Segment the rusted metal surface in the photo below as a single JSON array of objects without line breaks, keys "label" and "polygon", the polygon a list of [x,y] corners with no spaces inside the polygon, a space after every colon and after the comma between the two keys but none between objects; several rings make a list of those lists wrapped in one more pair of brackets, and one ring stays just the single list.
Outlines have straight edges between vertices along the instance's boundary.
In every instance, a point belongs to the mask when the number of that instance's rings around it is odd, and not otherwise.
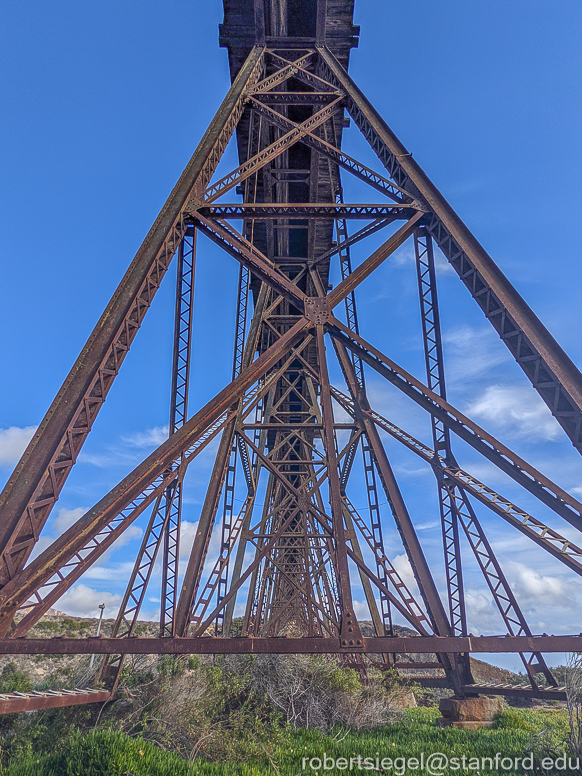
[{"label": "rusted metal surface", "polygon": [[[279,654],[337,654],[343,652],[350,653],[351,647],[342,646],[339,638],[323,637],[242,637],[214,638],[210,637],[158,638],[134,637],[125,639],[117,638],[57,638],[48,639],[33,638],[11,639],[0,639],[0,651],[4,654],[24,655],[77,654],[252,654],[270,653]],[[582,635],[561,636],[528,636],[408,637],[364,637],[363,652],[370,653],[426,654],[433,653],[508,653],[531,652],[582,652]]]},{"label": "rusted metal surface", "polygon": [[440,397],[382,353],[353,332],[350,332],[338,319],[330,319],[329,329],[332,336],[361,358],[380,374],[405,393],[431,414],[441,419],[446,426],[553,510],[579,530],[582,530],[582,504],[495,438]]},{"label": "rusted metal surface", "polygon": [[427,221],[428,229],[483,311],[575,446],[582,452],[582,374],[558,344],[424,172],[359,89],[329,49],[320,46],[319,51],[322,61],[321,74],[346,93],[348,111],[392,177],[413,196],[418,196],[430,209],[431,216]]},{"label": "rusted metal surface", "polygon": [[183,215],[185,205],[192,192],[209,180],[242,114],[244,90],[259,80],[262,64],[262,50],[256,49],[251,52],[212,123],[151,229],[74,366],[0,496],[1,523],[0,528],[0,584],[3,585],[23,567],[75,461],[170,262],[186,230]]},{"label": "rusted metal surface", "polygon": [[[471,681],[470,652],[514,652],[522,654],[533,687],[514,691],[560,698],[563,688],[539,688],[537,674],[553,682],[541,652],[581,651],[582,636],[533,636],[473,507],[474,498],[578,574],[582,573],[582,548],[458,466],[451,447],[457,435],[557,515],[582,531],[582,504],[450,404],[446,398],[433,251],[439,245],[573,441],[578,445],[582,378],[347,75],[349,52],[356,40],[352,0],[306,0],[299,16],[295,5],[267,0],[226,0],[221,41],[229,48],[232,88],[4,492],[0,536],[0,650],[6,654],[103,654],[103,679],[114,682],[125,654],[335,653],[359,666],[364,652],[378,654],[380,666],[402,665],[395,655],[433,652],[446,675],[422,679],[452,688],[458,695],[495,692]],[[176,248],[179,260],[170,438],[31,563],[24,565]],[[233,349],[233,381],[188,419],[188,355],[191,338],[193,276],[183,269],[195,233],[208,237],[239,263],[239,283]],[[146,509],[152,510],[112,639],[26,639],[29,629]],[[428,386],[407,373],[359,334],[356,296],[379,267],[414,235]],[[428,464],[437,475],[449,600],[445,607],[379,432],[387,432]],[[179,598],[176,589],[181,488],[190,463],[214,438],[220,439]],[[467,634],[459,532],[463,530],[511,636],[473,637]],[[374,410],[366,391],[366,373],[370,368],[425,409],[433,434],[432,448],[411,436]],[[158,557],[163,556],[163,607],[159,639],[136,638],[134,628]],[[382,174],[346,154],[341,148],[346,108],[385,166]],[[417,601],[389,558],[382,534],[390,512],[421,594]],[[353,574],[359,575],[376,636],[364,638],[352,601]],[[341,175],[346,172],[365,182],[376,200],[345,202]],[[353,267],[350,248],[386,228],[382,244]],[[237,167],[216,180],[213,176],[230,136],[237,142]],[[356,509],[350,494],[361,461],[368,508]],[[392,613],[399,613],[419,636],[393,637]],[[235,610],[242,614],[242,636],[231,636]],[[348,394],[329,382],[342,372]],[[218,557],[211,557],[211,536],[220,539]],[[241,196],[243,201],[219,202],[227,192]],[[384,512],[377,493],[381,485],[389,508]]]},{"label": "rusted metal surface", "polygon": [[77,705],[84,705],[94,703],[103,703],[110,699],[112,693],[107,690],[88,689],[82,689],[51,691],[36,691],[28,693],[0,693],[0,714],[7,714],[24,712]]},{"label": "rusted metal surface", "polygon": [[391,220],[400,219],[409,219],[413,216],[416,209],[408,205],[339,204],[313,203],[286,203],[282,204],[266,203],[256,203],[252,205],[238,204],[220,204],[201,206],[196,211],[208,218],[255,219],[310,218],[331,219],[341,218],[369,220],[378,218]]}]

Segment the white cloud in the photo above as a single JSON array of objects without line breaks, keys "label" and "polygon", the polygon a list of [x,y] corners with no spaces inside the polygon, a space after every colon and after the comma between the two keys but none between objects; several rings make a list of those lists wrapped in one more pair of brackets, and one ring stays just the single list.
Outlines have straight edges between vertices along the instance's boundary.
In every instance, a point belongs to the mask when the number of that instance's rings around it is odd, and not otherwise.
[{"label": "white cloud", "polygon": [[449,384],[454,383],[463,383],[467,381],[477,379],[490,372],[495,367],[510,360],[510,354],[504,347],[492,328],[480,328],[476,329],[468,326],[462,326],[456,330],[443,333],[443,346],[446,365],[445,370]]},{"label": "white cloud", "polygon": [[518,601],[523,607],[532,608],[538,610],[542,604],[553,609],[558,608],[570,610],[579,609],[580,604],[581,592],[577,586],[565,578],[546,574],[542,575],[536,570],[519,562],[511,561],[508,568],[512,581],[512,585]]},{"label": "white cloud", "polygon": [[101,468],[107,468],[123,466],[133,467],[141,461],[143,457],[141,450],[150,450],[158,447],[168,438],[169,430],[168,426],[156,427],[122,437],[119,443],[108,445],[103,452],[88,453],[83,451],[79,457],[79,461]]},{"label": "white cloud", "polygon": [[189,521],[182,520],[180,527],[180,533],[179,554],[180,560],[188,560],[190,555],[198,527],[198,521],[194,523]]},{"label": "white cloud", "polygon": [[402,554],[395,557],[392,561],[393,566],[409,589],[410,591],[420,603],[420,595],[413,571],[407,555]]},{"label": "white cloud", "polygon": [[153,447],[157,447],[167,440],[169,433],[169,426],[164,426],[162,427],[156,427],[148,429],[144,432],[138,432],[127,437],[122,437],[122,440],[127,444],[133,447],[144,448]]},{"label": "white cloud", "polygon": [[115,581],[121,581],[127,583],[134,567],[134,560],[120,563],[112,563],[108,565],[93,565],[84,573],[83,578],[88,579],[104,580],[108,582]]},{"label": "white cloud", "polygon": [[479,398],[468,408],[467,413],[471,418],[483,421],[491,424],[507,433],[532,440],[541,440],[550,441],[561,435],[561,429],[547,407],[533,389],[527,386],[493,385],[486,388]]},{"label": "white cloud", "polygon": [[440,251],[441,250],[436,250],[434,254],[434,260],[435,268],[437,275],[442,274],[457,274],[454,268]]},{"label": "white cloud", "polygon": [[60,535],[84,515],[87,510],[85,507],[78,507],[73,509],[61,508],[58,512],[53,525],[53,530],[59,535]]},{"label": "white cloud", "polygon": [[498,633],[506,630],[498,610],[489,592],[487,591],[471,589],[465,589],[465,603],[468,627],[469,632],[478,635]]},{"label": "white cloud", "polygon": [[109,553],[120,548],[137,539],[141,539],[143,535],[143,529],[136,525],[130,525],[113,544],[109,551]]},{"label": "white cloud", "polygon": [[399,267],[414,264],[416,260],[414,248],[412,241],[407,241],[390,256],[390,261],[392,265]]},{"label": "white cloud", "polygon": [[[416,255],[413,242],[409,240],[405,243],[390,256],[389,260],[393,266],[398,267],[412,266],[416,264]],[[444,256],[440,250],[436,249],[434,252],[434,260],[435,268],[438,274],[455,274],[455,270]]]},{"label": "white cloud", "polygon": [[0,430],[0,466],[7,466],[16,464],[22,455],[36,430],[38,426],[33,426],[21,427],[14,426]]},{"label": "white cloud", "polygon": [[109,618],[116,616],[120,604],[122,599],[121,595],[103,591],[98,591],[83,584],[78,584],[74,586],[63,595],[55,606],[70,615],[82,617],[99,617],[99,605],[105,603],[104,617]]},{"label": "white cloud", "polygon": [[[87,507],[78,507],[73,509],[61,508],[58,512],[49,530],[44,532],[35,546],[30,559],[31,561],[46,549],[70,527],[78,521],[87,511]],[[107,562],[112,553],[134,540],[142,538],[143,531],[139,526],[130,525],[105,553],[99,560],[102,564]],[[100,578],[107,579],[112,567],[102,566],[93,566],[85,573],[94,578]],[[129,570],[134,566],[131,562]]]},{"label": "white cloud", "polygon": [[440,527],[439,521],[431,521],[426,523],[416,524],[415,527],[416,531],[431,530]]},{"label": "white cloud", "polygon": [[[356,618],[360,621],[366,620],[370,620],[371,616],[369,608],[366,600],[361,601],[353,600],[353,607]],[[379,602],[377,602],[378,606],[379,609]]]}]

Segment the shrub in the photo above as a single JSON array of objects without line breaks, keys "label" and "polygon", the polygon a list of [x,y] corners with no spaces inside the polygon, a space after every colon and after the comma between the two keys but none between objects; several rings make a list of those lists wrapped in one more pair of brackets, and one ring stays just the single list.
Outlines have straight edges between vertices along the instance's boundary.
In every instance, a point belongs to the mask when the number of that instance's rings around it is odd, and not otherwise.
[{"label": "shrub", "polygon": [[32,688],[30,680],[27,674],[19,670],[15,662],[10,662],[4,667],[0,676],[0,693],[25,692],[29,692]]},{"label": "shrub", "polygon": [[526,721],[522,715],[517,711],[513,709],[507,709],[496,715],[495,714],[493,727],[497,729],[526,730],[531,730],[531,726]]}]

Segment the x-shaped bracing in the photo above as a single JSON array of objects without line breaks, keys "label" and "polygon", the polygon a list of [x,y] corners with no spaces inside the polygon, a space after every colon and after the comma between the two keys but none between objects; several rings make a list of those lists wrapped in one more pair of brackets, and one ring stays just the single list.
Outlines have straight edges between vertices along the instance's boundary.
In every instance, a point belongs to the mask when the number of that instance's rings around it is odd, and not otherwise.
[{"label": "x-shaped bracing", "polygon": [[[47,609],[165,489],[182,479],[188,465],[210,440],[231,426],[240,449],[281,483],[288,480],[252,439],[243,439],[242,407],[256,396],[267,397],[266,386],[285,358],[294,358],[319,388],[321,421],[317,430],[324,449],[324,477],[317,475],[315,449],[312,445],[314,485],[306,507],[305,494],[293,496],[333,544],[334,579],[325,581],[331,595],[335,584],[342,607],[339,630],[349,621],[353,637],[349,646],[357,648],[359,630],[351,601],[348,560],[379,590],[386,586],[365,564],[349,527],[359,520],[343,493],[353,453],[361,438],[366,438],[416,575],[425,607],[419,606],[400,585],[382,591],[421,633],[425,609],[434,632],[445,636],[452,631],[386,457],[378,428],[398,439],[454,484],[453,493],[470,494],[574,571],[582,571],[582,550],[570,541],[389,422],[370,408],[358,371],[363,362],[421,406],[446,429],[466,442],[580,531],[582,525],[582,504],[362,338],[353,326],[343,324],[335,312],[377,268],[419,229],[436,241],[574,444],[580,448],[582,379],[575,368],[327,49],[309,50],[293,62],[257,46],[243,66],[214,121],[131,266],[105,314],[108,326],[96,329],[0,499],[3,512],[0,612],[1,633],[7,634],[15,610],[25,605],[29,610],[12,634],[21,636]],[[121,365],[175,251],[192,226],[226,250],[271,296],[267,308],[271,313],[285,301],[292,315],[287,330],[278,330],[263,309],[260,325],[271,332],[272,344],[254,360],[250,357],[235,379],[62,536],[25,568],[25,563]],[[338,167],[348,171],[391,200],[391,204],[368,205],[333,202],[286,203],[256,200],[239,205],[216,201],[228,190],[257,178],[261,170],[275,169],[287,152],[299,142],[328,162],[331,179]],[[312,243],[315,219],[340,220],[369,217],[371,224],[320,253],[308,256],[294,277],[253,242],[254,223],[281,224],[291,234],[290,219],[308,220]],[[332,256],[398,219],[405,222],[333,289],[325,289],[320,273]],[[344,153],[329,137],[346,108],[384,165],[388,176],[381,175]],[[259,144],[237,169],[213,183],[212,176],[228,142],[245,112],[257,117]],[[359,431],[339,459],[336,455],[332,398],[352,415]],[[324,336],[329,335],[337,348],[351,398],[328,385]],[[199,577],[178,605],[184,629],[193,610]],[[312,104],[312,115],[299,122],[288,117],[286,105]],[[197,632],[235,597],[231,590],[197,628]],[[305,355],[305,342],[317,343],[319,371]],[[484,539],[467,524],[465,530],[477,554]],[[331,515],[322,512],[320,488],[327,482]],[[304,84],[304,92],[282,90],[290,77]],[[274,140],[260,146],[266,126],[274,129]],[[380,570],[388,559],[374,546]],[[289,454],[290,435],[277,443]],[[243,219],[242,234],[228,220]],[[287,380],[287,399],[297,387]],[[279,68],[267,76],[266,63]],[[305,293],[307,279],[316,293]],[[294,598],[306,597],[305,590],[297,590]],[[284,572],[291,588],[297,583]],[[253,483],[248,463],[247,479]]]}]

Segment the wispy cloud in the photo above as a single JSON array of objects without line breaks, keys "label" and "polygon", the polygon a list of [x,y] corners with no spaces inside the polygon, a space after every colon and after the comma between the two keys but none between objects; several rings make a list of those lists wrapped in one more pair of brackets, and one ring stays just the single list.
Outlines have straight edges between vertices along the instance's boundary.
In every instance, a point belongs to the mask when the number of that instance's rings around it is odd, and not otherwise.
[{"label": "wispy cloud", "polygon": [[169,426],[164,426],[162,427],[154,427],[143,432],[138,432],[122,438],[123,442],[132,447],[143,448],[157,447],[163,443],[168,438],[169,432]]},{"label": "wispy cloud", "polygon": [[392,561],[393,566],[409,589],[416,597],[420,595],[412,567],[406,554],[402,554],[396,556]]},{"label": "wispy cloud", "polygon": [[0,429],[0,466],[11,466],[18,462],[36,430],[38,426],[33,426],[21,427],[13,426],[5,429]]},{"label": "wispy cloud", "polygon": [[457,329],[443,334],[443,347],[445,355],[448,382],[458,384],[482,378],[496,367],[511,360],[509,352],[504,347],[495,333],[491,328],[475,328],[468,326],[462,326]]},{"label": "wispy cloud", "polygon": [[[403,267],[413,267],[416,263],[416,255],[413,242],[410,240],[405,243],[391,255],[389,260],[393,266],[398,268]],[[434,250],[434,263],[437,274],[445,274],[456,273],[451,265],[439,249]]]},{"label": "wispy cloud", "polygon": [[45,550],[61,535],[81,517],[87,511],[86,507],[81,506],[72,509],[64,508],[59,509],[51,525],[49,531],[45,528],[35,545],[31,555],[31,561]]},{"label": "wispy cloud", "polygon": [[468,626],[470,632],[476,635],[505,632],[505,628],[500,614],[489,592],[484,590],[474,589],[465,589],[465,602]]},{"label": "wispy cloud", "polygon": [[470,417],[492,425],[507,434],[536,441],[552,441],[561,435],[561,429],[547,407],[533,389],[527,386],[493,385],[486,388],[484,392],[469,407],[467,413]]},{"label": "wispy cloud", "polygon": [[134,466],[142,460],[143,455],[140,451],[154,450],[168,438],[169,429],[166,425],[162,427],[155,427],[121,437],[119,442],[107,446],[104,451],[93,453],[81,453],[79,460],[101,468],[106,468],[120,466]]},{"label": "wispy cloud", "polygon": [[579,610],[582,596],[582,590],[570,580],[562,576],[541,573],[537,570],[524,564],[513,561],[508,564],[508,573],[511,579],[513,588],[519,601],[524,608],[532,608],[539,611],[541,604],[546,610],[559,609],[570,611]]}]

